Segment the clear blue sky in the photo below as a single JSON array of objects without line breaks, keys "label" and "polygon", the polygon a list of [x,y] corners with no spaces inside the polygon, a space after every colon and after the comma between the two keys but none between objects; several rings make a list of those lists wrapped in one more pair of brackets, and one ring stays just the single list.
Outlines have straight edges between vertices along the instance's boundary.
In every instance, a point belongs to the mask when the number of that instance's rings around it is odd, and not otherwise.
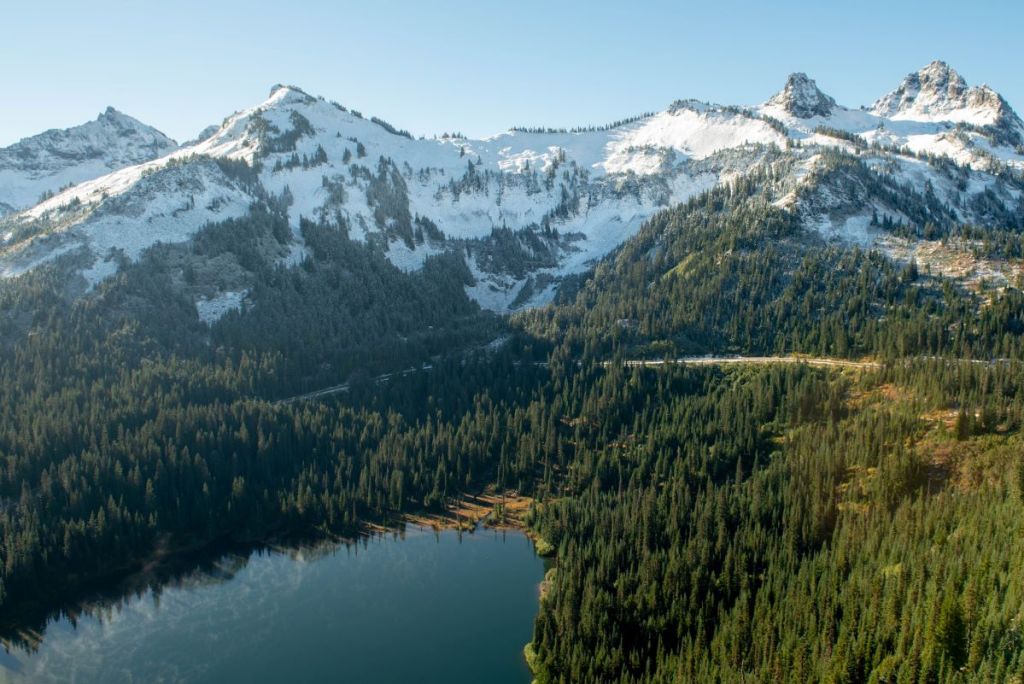
[{"label": "clear blue sky", "polygon": [[114,2],[113,0],[8,2],[2,13],[0,60],[4,97],[0,113],[0,146],[50,127],[66,127],[95,117],[108,103],[182,141],[236,110],[261,102],[275,82],[291,83],[423,135],[455,129],[472,136],[492,134],[514,125],[570,126],[605,122],[665,106],[674,99],[687,97],[736,104],[759,103],[781,87],[788,72],[806,71],[843,105],[864,105],[896,86],[902,77],[938,57],[950,63],[971,83],[989,82],[1019,110],[1024,104],[1024,77],[1020,33],[1024,23],[1024,3],[1018,0],[900,1],[825,2],[643,1],[592,2],[456,0],[334,2],[305,0],[197,2],[193,0]]}]

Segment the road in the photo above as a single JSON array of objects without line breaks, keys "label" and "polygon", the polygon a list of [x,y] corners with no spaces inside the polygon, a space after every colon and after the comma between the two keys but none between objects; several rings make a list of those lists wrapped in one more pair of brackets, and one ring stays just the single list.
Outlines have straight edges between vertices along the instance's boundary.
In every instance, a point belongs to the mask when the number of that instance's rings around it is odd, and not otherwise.
[{"label": "road", "polygon": [[[314,399],[343,392],[348,392],[350,388],[350,383],[346,382],[317,390],[309,393],[294,396],[276,401],[275,404],[285,404]],[[384,374],[374,377],[373,381],[377,383],[384,382],[394,377],[403,376],[422,371],[431,369],[432,365],[426,364],[421,367],[407,369],[397,372]]]},{"label": "road", "polygon": [[[740,365],[801,364],[818,367],[849,368],[871,370],[881,369],[881,363],[869,361],[857,361],[819,357],[787,356],[696,356],[682,357],[672,360],[626,360],[623,365],[634,367],[655,367],[670,364],[681,364],[699,366],[726,365]],[[603,366],[611,365],[615,362],[604,362]]]},{"label": "road", "polygon": [[[805,364],[809,366],[874,370],[881,368],[881,363],[866,361],[857,361],[819,357],[789,356],[696,356],[682,357],[672,360],[626,360],[623,365],[634,367],[654,367],[671,364],[682,364],[696,366],[733,365]],[[276,404],[285,404],[310,400],[349,391],[351,384],[347,382],[277,401]],[[374,382],[383,382],[397,376],[403,376],[429,369],[433,366],[427,365],[420,368],[410,368],[397,373],[384,374],[374,378]],[[606,361],[601,365],[610,366],[616,362]]]}]

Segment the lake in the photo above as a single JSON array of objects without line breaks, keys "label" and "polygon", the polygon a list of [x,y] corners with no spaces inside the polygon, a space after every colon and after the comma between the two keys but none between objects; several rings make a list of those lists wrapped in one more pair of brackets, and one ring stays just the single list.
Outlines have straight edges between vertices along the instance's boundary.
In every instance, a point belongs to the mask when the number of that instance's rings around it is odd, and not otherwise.
[{"label": "lake", "polygon": [[521,650],[530,639],[544,567],[528,539],[519,532],[481,529],[471,534],[410,528],[401,539],[392,535],[367,538],[354,545],[327,544],[296,549],[223,556],[211,567],[193,571],[156,591],[149,588],[116,603],[88,606],[74,622],[66,617],[50,621],[34,654],[16,646],[0,657],[0,682],[75,682],[81,684],[127,682],[384,682],[528,684],[530,677]]}]

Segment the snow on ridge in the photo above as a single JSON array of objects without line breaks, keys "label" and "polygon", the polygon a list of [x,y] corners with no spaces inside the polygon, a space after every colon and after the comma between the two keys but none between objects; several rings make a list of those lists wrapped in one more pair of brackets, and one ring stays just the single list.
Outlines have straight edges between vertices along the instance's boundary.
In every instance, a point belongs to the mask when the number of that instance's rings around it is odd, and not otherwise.
[{"label": "snow on ridge", "polygon": [[[487,170],[521,171],[527,166],[545,169],[560,155],[595,174],[630,172],[647,175],[662,170],[654,155],[643,148],[667,150],[698,159],[723,148],[747,142],[784,142],[784,137],[765,131],[766,126],[750,119],[740,122],[698,101],[679,101],[666,111],[614,129],[573,133],[528,133],[513,131],[478,140],[458,139],[408,140],[294,86],[276,85],[264,102],[228,117],[215,133],[162,157],[161,164],[198,155],[253,161],[259,150],[248,126],[258,113],[285,130],[288,126],[287,113],[297,110],[311,120],[320,133],[348,135],[377,144],[377,151],[409,163],[413,168],[439,168],[452,173],[462,162],[462,154],[479,159]],[[839,107],[805,73],[791,74],[783,91],[753,110],[784,121],[798,138],[806,138],[816,126],[825,125],[889,144],[904,145],[913,135],[918,149],[944,151],[949,148],[936,139],[924,139],[923,135],[939,136],[955,123],[991,125],[1003,106],[1011,113],[1003,98],[986,86],[968,87],[961,76],[945,63],[936,61],[907,77],[897,89],[879,99],[870,112]],[[81,192],[63,196],[49,208],[74,199],[86,200]],[[109,110],[99,118],[120,118],[135,122],[131,118]],[[996,149],[996,155],[1017,163],[1016,155]],[[113,187],[102,188],[110,195],[117,191],[119,178],[111,178]],[[663,125],[669,116],[675,116],[674,125]],[[801,116],[793,115],[795,105]]]},{"label": "snow on ridge", "polygon": [[802,111],[799,117],[787,103],[797,98],[789,90],[813,94],[810,87],[814,81],[801,74],[796,74],[799,88],[788,88],[753,110],[784,122],[793,138],[820,144],[828,141],[815,136],[815,130],[824,127],[853,134],[867,142],[900,148],[907,147],[913,152],[947,156],[958,163],[981,169],[989,168],[992,158],[1024,170],[1024,124],[1004,99],[988,86],[969,86],[957,72],[944,62],[934,61],[917,72],[908,75],[896,89],[878,99],[870,108],[852,109],[831,103],[830,110]]},{"label": "snow on ridge", "polygon": [[[534,133],[513,131],[478,140],[451,138],[410,140],[324,100],[310,96],[294,86],[276,86],[266,101],[228,117],[216,133],[156,160],[84,183],[33,208],[28,215],[33,218],[73,201],[92,202],[122,192],[145,172],[198,155],[255,162],[259,154],[258,143],[249,126],[257,114],[282,130],[290,130],[290,112],[299,112],[314,126],[319,143],[341,149],[354,137],[367,148],[367,159],[354,161],[372,168],[379,156],[386,156],[415,170],[434,169],[449,178],[463,175],[467,161],[477,162],[482,170],[522,173],[528,169],[547,171],[557,160],[578,166],[593,175],[628,173],[647,175],[661,173],[673,159],[702,159],[720,150],[752,142],[784,146],[786,137],[755,117],[720,111],[701,103],[678,103],[668,110],[618,127],[598,131]],[[871,112],[842,108],[818,90],[811,79],[801,74],[792,75],[785,91],[751,111],[781,120],[790,128],[790,137],[808,140],[821,125],[862,136],[867,141],[947,155],[964,164],[976,161],[979,155],[961,143],[949,143],[950,121],[938,122],[932,117],[912,120],[909,113],[892,120]],[[828,115],[796,117],[777,98],[789,90],[805,96],[812,85],[815,93],[833,105]],[[1024,156],[998,147],[985,152],[1024,169]],[[821,144],[831,142],[818,137],[810,142]]]},{"label": "snow on ridge", "polygon": [[977,125],[987,125],[996,123],[1004,102],[1000,96],[986,85],[969,87],[961,75],[946,63],[936,60],[916,72],[907,75],[898,87],[875,102],[871,108],[872,112],[885,118],[924,121],[943,121],[971,123]]},{"label": "snow on ridge", "polygon": [[[381,165],[400,174],[410,215],[428,218],[450,239],[486,238],[494,228],[529,229],[548,221],[563,235],[573,235],[555,268],[541,268],[532,275],[557,277],[581,271],[633,235],[652,214],[744,172],[757,161],[756,146],[774,146],[783,151],[794,138],[808,147],[793,172],[792,184],[799,185],[812,167],[817,147],[839,147],[858,154],[860,143],[818,131],[821,126],[851,133],[869,142],[946,155],[963,164],[980,164],[978,150],[1024,167],[1024,155],[988,145],[980,133],[955,131],[949,122],[885,118],[876,113],[840,107],[805,75],[795,73],[786,84],[790,95],[747,110],[682,100],[667,110],[603,129],[535,132],[516,130],[477,140],[461,138],[412,139],[383,124],[291,86],[276,86],[264,102],[227,117],[217,129],[158,159],[120,169],[67,190],[6,222],[53,221],[52,232],[68,232],[61,249],[85,245],[96,259],[84,274],[92,285],[116,271],[119,255],[132,259],[156,241],[177,242],[187,239],[206,223],[244,215],[256,197],[224,174],[211,159],[238,160],[257,166],[260,185],[272,196],[292,197],[288,213],[295,240],[282,264],[296,265],[307,255],[298,230],[300,218],[342,217],[357,241],[380,229],[368,188]],[[522,304],[524,280],[482,272],[471,263],[478,284],[466,289],[485,307],[501,311]],[[387,255],[402,270],[419,269],[427,257],[445,248],[430,241],[411,249],[392,236]],[[862,217],[821,225],[823,234],[861,241],[868,238]],[[527,300],[534,305],[552,293],[550,279],[544,279]],[[575,209],[551,216],[568,192],[580,192]],[[731,149],[740,161],[724,169],[714,156]],[[16,232],[8,232],[0,246],[9,254],[21,247],[8,244]]]},{"label": "snow on ridge", "polygon": [[68,129],[54,129],[23,139],[8,147],[0,149],[0,205],[16,210],[25,209],[38,202],[43,193],[55,193],[64,187],[92,179],[119,169],[162,156],[177,148],[177,143],[159,131],[109,107],[94,120]]},{"label": "snow on ridge", "polygon": [[[187,240],[206,224],[244,216],[253,199],[244,189],[223,174],[212,161],[207,162],[161,168],[159,162],[150,162],[139,167],[130,167],[105,177],[77,187],[74,196],[86,196],[116,188],[116,192],[84,211],[79,210],[73,223],[10,246],[2,261],[8,262],[0,272],[3,277],[12,277],[50,261],[61,254],[84,247],[93,255],[93,263],[82,272],[90,287],[116,273],[120,257],[137,260],[143,250],[159,242],[173,243]],[[66,193],[25,213],[22,217],[42,216],[58,209],[52,204],[66,201]],[[57,241],[49,253],[35,254],[37,244],[44,239]]]}]

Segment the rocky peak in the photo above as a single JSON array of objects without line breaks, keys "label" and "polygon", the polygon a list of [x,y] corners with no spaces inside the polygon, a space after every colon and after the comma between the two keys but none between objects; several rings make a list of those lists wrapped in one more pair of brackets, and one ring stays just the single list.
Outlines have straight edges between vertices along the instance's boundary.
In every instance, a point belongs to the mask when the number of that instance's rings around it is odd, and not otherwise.
[{"label": "rocky peak", "polygon": [[986,85],[969,87],[964,78],[954,69],[945,62],[936,60],[914,73],[908,74],[897,88],[875,102],[871,109],[873,113],[885,117],[904,115],[909,117],[918,116],[930,119],[947,119],[982,125],[1007,125],[1018,121],[1016,115],[1002,96]]},{"label": "rocky peak", "polygon": [[813,80],[804,73],[792,73],[788,78],[785,87],[770,99],[767,104],[777,106],[782,108],[791,115],[800,118],[810,118],[816,116],[828,117],[836,106],[835,100],[821,91]]}]

